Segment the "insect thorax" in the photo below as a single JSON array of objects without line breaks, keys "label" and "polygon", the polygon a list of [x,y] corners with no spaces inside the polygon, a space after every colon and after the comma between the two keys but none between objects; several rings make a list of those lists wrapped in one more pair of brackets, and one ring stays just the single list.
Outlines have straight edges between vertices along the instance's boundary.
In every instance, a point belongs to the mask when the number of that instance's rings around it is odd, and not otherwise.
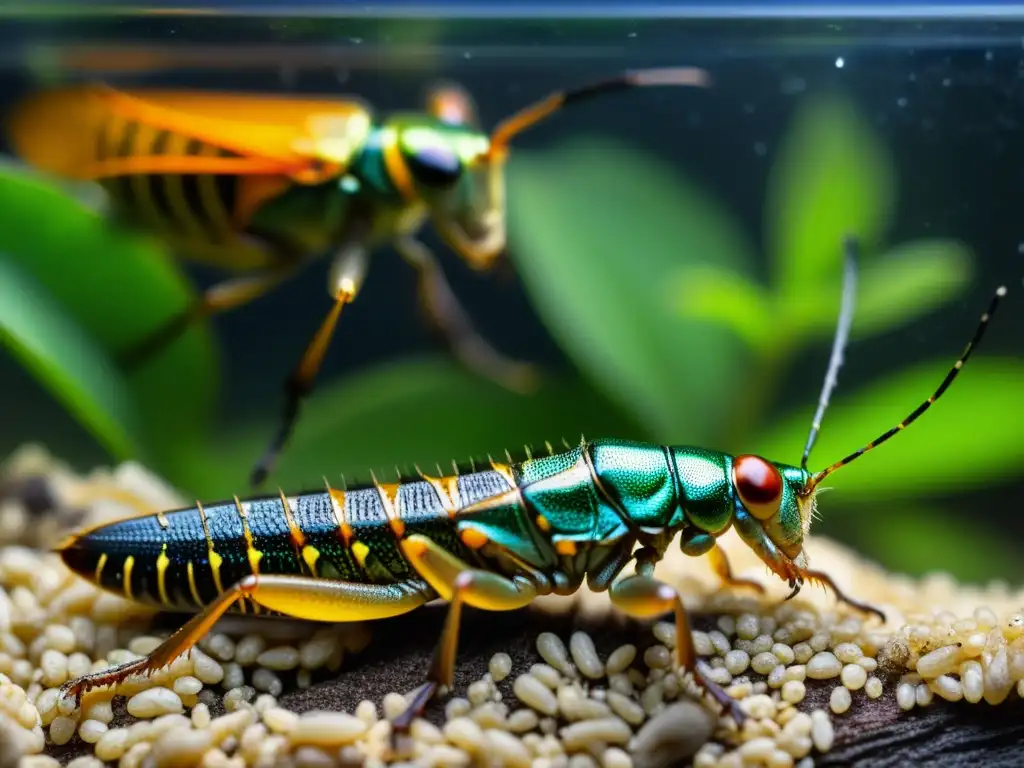
[{"label": "insect thorax", "polygon": [[715,535],[727,529],[733,510],[728,458],[721,454],[624,441],[600,440],[583,444],[565,452],[531,459],[510,467],[514,481],[504,498],[460,515],[459,529],[468,529],[530,567],[547,574],[563,572],[573,577],[622,566],[636,543],[661,550],[679,534],[690,547],[709,549]]}]

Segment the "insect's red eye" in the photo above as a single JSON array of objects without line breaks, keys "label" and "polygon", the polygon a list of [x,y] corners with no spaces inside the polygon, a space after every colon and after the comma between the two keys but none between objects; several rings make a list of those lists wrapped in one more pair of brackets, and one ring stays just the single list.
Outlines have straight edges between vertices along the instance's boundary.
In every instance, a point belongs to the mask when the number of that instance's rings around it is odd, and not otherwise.
[{"label": "insect's red eye", "polygon": [[745,455],[735,458],[733,465],[734,484],[741,500],[750,513],[759,519],[767,519],[773,516],[778,510],[783,488],[783,479],[775,466],[760,457],[751,455]]}]

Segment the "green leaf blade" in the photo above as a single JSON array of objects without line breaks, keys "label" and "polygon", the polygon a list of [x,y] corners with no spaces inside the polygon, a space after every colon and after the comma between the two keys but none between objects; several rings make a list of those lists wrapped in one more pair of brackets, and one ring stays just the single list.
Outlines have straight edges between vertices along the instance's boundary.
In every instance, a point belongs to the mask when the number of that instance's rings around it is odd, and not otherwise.
[{"label": "green leaf blade", "polygon": [[[166,252],[151,239],[130,233],[82,205],[65,192],[14,166],[0,167],[0,253],[34,278],[73,321],[111,357],[164,322],[194,301],[194,291]],[[197,443],[208,424],[219,385],[216,352],[208,325],[201,322],[189,330],[171,347],[126,379],[126,388],[137,405],[141,433],[155,458],[155,469],[168,472],[183,443]]]},{"label": "green leaf blade", "polygon": [[140,455],[138,418],[130,392],[103,350],[67,316],[46,290],[22,270],[0,256],[0,340],[52,395],[118,460]]},{"label": "green leaf blade", "polygon": [[721,385],[738,375],[743,349],[732,333],[719,325],[679,317],[674,277],[685,267],[712,263],[744,274],[755,261],[738,225],[708,197],[654,158],[609,139],[577,138],[549,153],[516,153],[509,167],[510,247],[532,303],[554,338],[593,385],[642,422],[648,437],[661,441],[701,440],[712,434],[728,402],[728,387]]},{"label": "green leaf blade", "polygon": [[874,259],[863,270],[858,311],[851,335],[862,338],[879,333],[915,319],[945,304],[960,294],[970,281],[972,270],[972,253],[967,246],[956,240],[914,240],[901,245]]},{"label": "green leaf blade", "polygon": [[770,297],[760,285],[739,274],[709,265],[704,265],[682,270],[675,280],[678,310],[682,316],[696,320],[718,324],[730,329],[753,349],[762,350],[771,344]]},{"label": "green leaf blade", "polygon": [[774,268],[775,288],[784,299],[803,296],[828,272],[840,272],[842,240],[849,234],[858,238],[866,252],[880,245],[892,218],[896,196],[895,174],[890,156],[871,125],[864,120],[852,102],[837,96],[813,98],[802,104],[778,154],[769,179],[766,206],[767,248]]},{"label": "green leaf blade", "polygon": [[[967,246],[955,240],[929,239],[913,241],[897,246],[881,255],[867,259],[861,264],[857,302],[851,337],[861,339],[882,333],[918,318],[942,306],[961,293],[972,277],[973,255]],[[841,275],[836,275],[834,279],[823,280],[821,289],[807,293],[801,300],[784,306],[787,327],[791,328],[795,339],[805,342],[829,340],[834,333],[841,286]]]}]

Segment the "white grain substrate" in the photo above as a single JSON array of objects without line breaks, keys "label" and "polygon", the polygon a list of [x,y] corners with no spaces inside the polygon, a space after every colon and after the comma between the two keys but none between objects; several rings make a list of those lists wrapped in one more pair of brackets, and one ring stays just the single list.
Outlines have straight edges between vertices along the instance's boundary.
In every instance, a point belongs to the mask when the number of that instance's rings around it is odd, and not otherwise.
[{"label": "white grain substrate", "polygon": [[[121,760],[132,748],[141,761],[140,743],[155,743],[140,730],[112,729],[114,691],[108,688],[89,691],[76,711],[73,701],[59,699],[57,688],[69,679],[144,655],[154,649],[169,633],[145,632],[155,612],[118,596],[101,591],[70,572],[49,548],[74,529],[140,513],[142,504],[152,511],[185,506],[184,500],[137,464],[127,463],[112,471],[97,471],[83,478],[75,475],[35,446],[16,453],[0,469],[0,481],[40,474],[45,475],[58,504],[54,511],[31,517],[16,498],[0,499],[0,745],[0,766],[13,765],[20,758],[40,757],[48,742],[59,746],[77,738],[95,746],[97,756]],[[127,697],[128,712],[150,724],[163,721],[160,716],[195,710],[202,688],[225,683],[225,665],[198,648],[149,677],[133,677],[117,688],[116,694]],[[287,631],[294,642],[277,642],[269,661],[278,669],[297,658],[306,670],[339,668],[346,653],[361,650],[369,641],[367,625],[320,627],[312,635],[306,625],[291,624]],[[222,657],[265,641],[260,635],[247,634],[244,630],[209,635],[200,645],[213,645]],[[261,689],[281,693],[275,672],[260,665],[251,651],[242,675],[262,684]],[[138,506],[111,497],[111,488],[138,500]]]}]

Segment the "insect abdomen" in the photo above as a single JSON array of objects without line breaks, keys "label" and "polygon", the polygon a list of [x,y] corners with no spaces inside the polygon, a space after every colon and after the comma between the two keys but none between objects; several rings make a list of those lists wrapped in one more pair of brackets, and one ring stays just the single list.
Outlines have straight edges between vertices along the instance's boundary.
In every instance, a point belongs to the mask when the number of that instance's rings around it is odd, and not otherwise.
[{"label": "insect abdomen", "polygon": [[[203,174],[143,173],[108,178],[101,182],[123,214],[155,229],[202,242],[215,244],[227,242],[236,234],[233,218],[237,200],[239,178],[231,174]],[[97,132],[96,159],[102,161],[117,158],[180,155],[220,157],[237,156],[218,147],[134,120],[111,115],[100,124]]]},{"label": "insect abdomen", "polygon": [[[461,557],[466,554],[455,533],[457,512],[428,479],[419,479],[391,484],[380,483],[345,491],[332,489],[286,497],[282,495],[242,501],[235,500],[113,522],[79,534],[61,548],[62,559],[74,572],[107,590],[156,606],[193,610],[206,604],[250,574],[277,574],[368,583],[390,583],[417,577],[400,551],[400,538],[415,533],[425,535]],[[438,480],[452,486],[456,499],[466,504],[507,488],[495,472],[479,472]]]},{"label": "insect abdomen", "polygon": [[183,567],[186,562],[193,562],[193,582],[200,586],[205,580],[205,541],[201,525],[179,517],[179,525],[174,532],[175,540],[168,541],[156,516],[142,516],[105,525],[75,537],[61,548],[61,555],[66,565],[80,575],[107,590],[141,602],[169,607],[194,609],[197,605],[189,587],[188,569]]}]

